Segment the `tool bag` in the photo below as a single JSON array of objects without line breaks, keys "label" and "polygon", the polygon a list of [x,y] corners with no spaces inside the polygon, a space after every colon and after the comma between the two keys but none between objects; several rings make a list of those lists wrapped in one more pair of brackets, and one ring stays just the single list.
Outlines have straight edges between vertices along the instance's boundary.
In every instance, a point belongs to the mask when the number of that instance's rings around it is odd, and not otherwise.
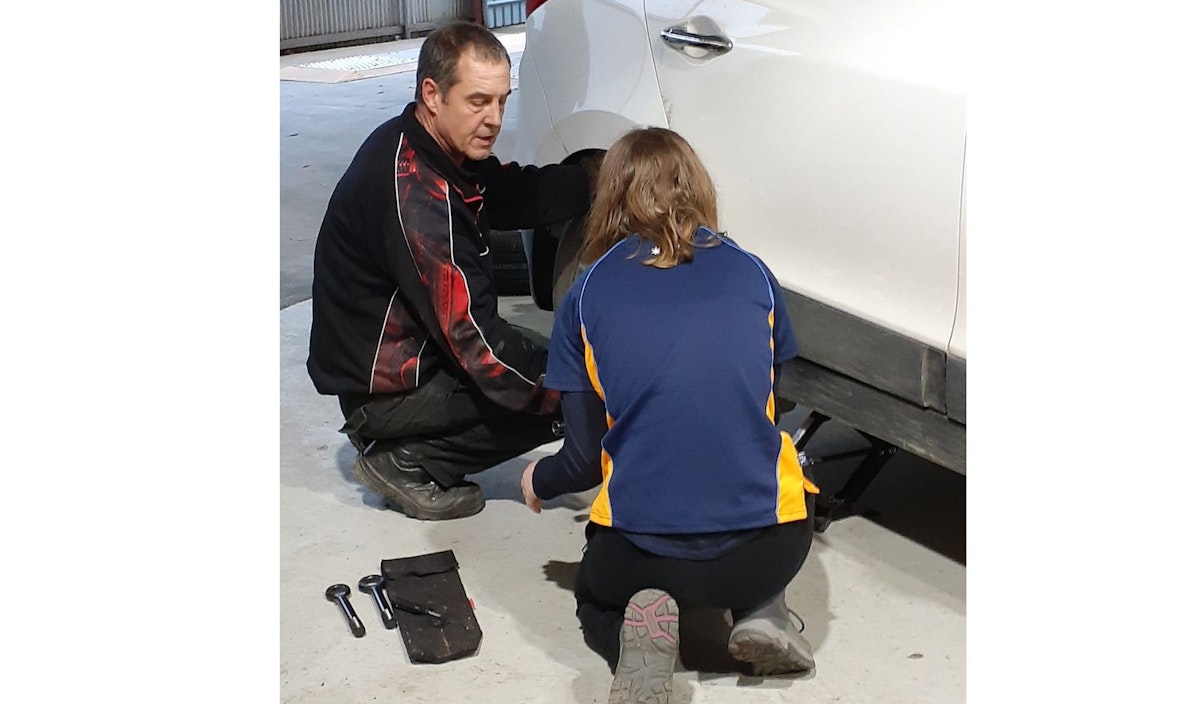
[{"label": "tool bag", "polygon": [[[384,589],[393,608],[399,629],[412,663],[440,663],[469,656],[477,651],[483,635],[460,578],[457,561],[452,550],[411,557],[381,560],[381,572],[385,580]],[[423,609],[440,614],[414,613]]]}]

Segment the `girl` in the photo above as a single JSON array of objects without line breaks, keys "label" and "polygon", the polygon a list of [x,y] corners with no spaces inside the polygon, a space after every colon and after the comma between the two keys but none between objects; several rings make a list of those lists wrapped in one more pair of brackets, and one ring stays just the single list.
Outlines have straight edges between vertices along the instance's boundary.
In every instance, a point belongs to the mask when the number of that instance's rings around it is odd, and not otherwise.
[{"label": "girl", "polygon": [[809,494],[817,489],[804,477],[790,436],[776,427],[775,385],[780,365],[798,352],[779,284],[763,263],[717,231],[716,191],[706,170],[686,140],[670,130],[651,128],[632,131],[615,142],[599,167],[596,198],[585,222],[584,261],[589,263],[559,304],[552,334],[545,385],[562,391],[565,443],[557,454],[529,464],[522,477],[523,496],[530,509],[540,513],[541,501],[599,486],[586,532],[587,544],[576,585],[577,611],[586,642],[615,669],[610,702],[667,702],[678,651],[678,606],[729,608],[734,621],[728,649],[735,658],[750,663],[756,674],[800,673],[814,668],[810,646],[791,623],[783,592],[803,564],[812,541]]}]

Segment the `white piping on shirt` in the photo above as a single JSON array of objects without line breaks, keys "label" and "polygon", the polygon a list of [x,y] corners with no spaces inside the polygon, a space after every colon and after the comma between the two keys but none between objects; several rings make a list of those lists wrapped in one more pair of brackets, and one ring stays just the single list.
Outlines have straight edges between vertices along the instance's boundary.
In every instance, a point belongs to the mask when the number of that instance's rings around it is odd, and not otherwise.
[{"label": "white piping on shirt", "polygon": [[454,235],[450,196],[448,182],[443,181],[443,188],[446,198],[447,212],[448,234],[450,253],[450,262],[463,280],[467,296],[467,314],[468,318],[478,333],[480,338],[490,354],[503,366],[515,374],[521,379],[530,385],[536,387],[536,383],[530,380],[517,370],[503,362],[496,354],[471,313],[471,294],[465,274],[455,261],[454,254]]},{"label": "white piping on shirt", "polygon": [[415,269],[417,269],[418,277],[421,273],[417,267],[415,255],[412,250],[403,222],[401,207],[398,178],[395,173],[399,160],[399,156],[404,139],[404,133],[401,132],[393,162],[393,173],[397,215],[404,241],[408,250]]},{"label": "white piping on shirt", "polygon": [[[400,204],[399,182],[395,172],[404,139],[404,133],[401,131],[393,161],[393,177],[397,216],[400,225],[402,236],[407,247],[415,269],[416,265],[415,256],[412,251],[403,223]],[[394,304],[395,298],[399,291],[399,286],[394,291],[388,305],[381,328],[375,356],[371,369],[368,393],[373,393],[376,366],[381,349],[387,321],[390,316],[390,312]],[[418,374],[419,372],[419,360],[418,362]]]},{"label": "white piping on shirt", "polygon": [[371,367],[368,394],[373,393],[374,387],[375,372],[381,350],[384,334],[386,330],[386,325],[399,288],[394,291],[387,307],[381,327],[375,356]]},{"label": "white piping on shirt", "polygon": [[417,364],[416,375],[414,383],[414,388],[418,387],[420,384],[421,359],[424,350],[429,340],[430,336],[428,333],[417,354]]},{"label": "white piping on shirt", "polygon": [[767,286],[767,290],[771,303],[772,314],[776,307],[776,303],[773,289],[769,277],[758,259],[728,239],[720,236],[712,232],[706,228],[702,228],[720,239],[725,244],[727,244],[747,257],[756,265],[762,275]]}]

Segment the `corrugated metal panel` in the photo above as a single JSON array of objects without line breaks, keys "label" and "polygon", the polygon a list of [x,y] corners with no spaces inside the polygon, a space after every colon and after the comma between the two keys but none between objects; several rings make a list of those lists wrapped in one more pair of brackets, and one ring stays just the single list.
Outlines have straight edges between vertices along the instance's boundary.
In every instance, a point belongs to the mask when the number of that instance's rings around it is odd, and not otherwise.
[{"label": "corrugated metal panel", "polygon": [[485,26],[492,28],[505,27],[520,24],[526,21],[525,0],[486,0],[484,11]]},{"label": "corrugated metal panel", "polygon": [[307,38],[312,45],[395,34],[427,30],[457,18],[469,19],[472,15],[471,0],[281,0],[281,48],[293,48],[304,46]]},{"label": "corrugated metal panel", "polygon": [[402,25],[400,3],[396,0],[281,0],[281,39],[286,39],[342,33],[391,26]]},{"label": "corrugated metal panel", "polygon": [[407,0],[409,17],[413,26],[439,24],[455,18],[471,19],[473,14],[470,0]]}]

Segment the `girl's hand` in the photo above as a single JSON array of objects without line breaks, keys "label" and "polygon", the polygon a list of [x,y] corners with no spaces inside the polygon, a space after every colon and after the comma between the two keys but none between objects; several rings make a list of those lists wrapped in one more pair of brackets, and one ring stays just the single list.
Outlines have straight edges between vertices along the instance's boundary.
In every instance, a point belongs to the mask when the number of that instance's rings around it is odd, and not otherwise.
[{"label": "girl's hand", "polygon": [[529,463],[523,473],[521,480],[521,487],[525,503],[528,508],[535,513],[540,513],[542,509],[541,501],[534,492],[533,485],[533,473],[537,463],[536,460]]}]

